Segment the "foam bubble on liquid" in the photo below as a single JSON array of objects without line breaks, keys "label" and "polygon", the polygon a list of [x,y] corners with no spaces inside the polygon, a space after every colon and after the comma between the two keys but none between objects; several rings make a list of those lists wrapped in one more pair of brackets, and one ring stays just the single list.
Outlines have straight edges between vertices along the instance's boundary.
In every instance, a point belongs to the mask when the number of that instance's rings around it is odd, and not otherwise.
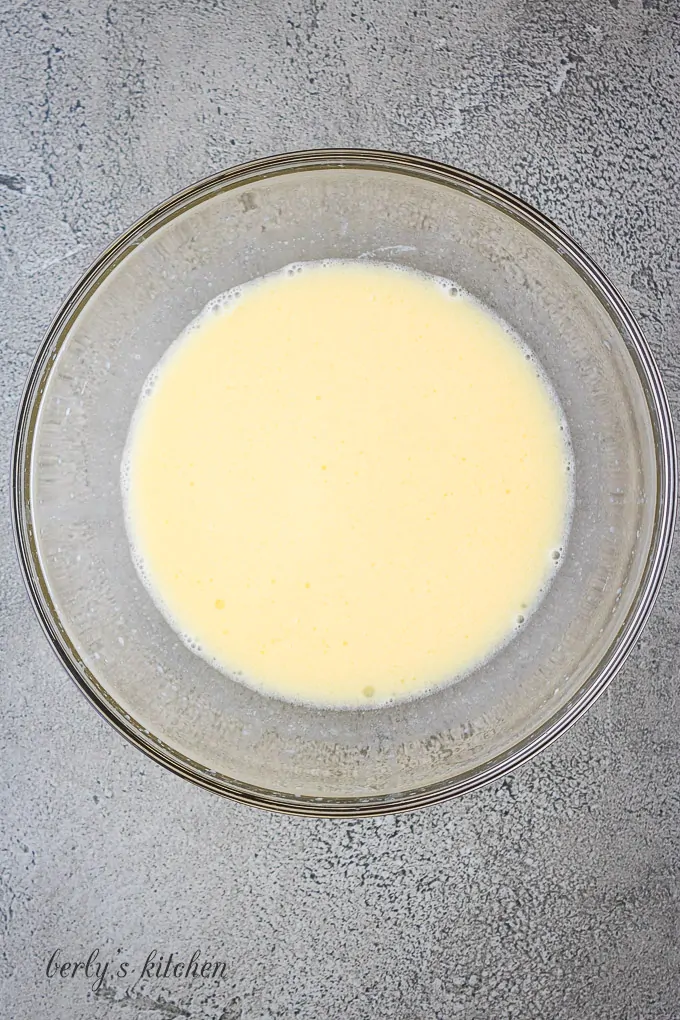
[{"label": "foam bubble on liquid", "polygon": [[[459,298],[463,295],[461,289],[458,285],[447,279],[442,277],[431,277],[439,289],[449,298]],[[427,274],[421,274],[426,278],[427,278]]]},{"label": "foam bubble on liquid", "polygon": [[219,316],[233,307],[241,300],[244,290],[250,285],[238,285],[230,290],[212,299],[192,324],[192,331],[198,331],[201,327],[207,318]]}]

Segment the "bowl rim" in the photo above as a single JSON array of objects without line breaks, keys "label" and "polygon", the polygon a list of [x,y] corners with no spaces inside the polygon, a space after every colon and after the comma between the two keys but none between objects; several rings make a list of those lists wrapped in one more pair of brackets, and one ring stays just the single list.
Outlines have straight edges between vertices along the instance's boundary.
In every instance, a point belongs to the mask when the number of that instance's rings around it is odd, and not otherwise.
[{"label": "bowl rim", "polygon": [[[120,734],[163,767],[199,786],[242,803],[294,815],[354,818],[407,811],[453,798],[496,781],[535,756],[563,733],[598,699],[620,669],[644,628],[657,596],[670,555],[676,513],[677,461],[672,416],[661,376],[644,335],[627,304],[601,269],[565,231],[524,201],[485,179],[460,169],[421,157],[373,149],[338,148],[305,150],[270,156],[230,167],[190,185],[147,212],[120,235],[98,256],[69,293],[47,330],[31,366],[19,406],[11,457],[11,507],[14,539],[22,575],[36,616],[61,664],[93,706]],[[213,195],[284,174],[323,169],[358,169],[400,173],[456,189],[496,207],[532,231],[557,252],[585,282],[614,323],[632,357],[644,391],[654,435],[657,494],[649,554],[631,606],[611,644],[574,697],[530,735],[491,760],[444,781],[403,792],[359,797],[317,797],[264,789],[206,769],[151,734],[118,705],[78,655],[50,597],[46,577],[42,569],[32,522],[31,487],[32,454],[42,396],[56,358],[81,310],[114,268],[141,242],[170,220]]]}]

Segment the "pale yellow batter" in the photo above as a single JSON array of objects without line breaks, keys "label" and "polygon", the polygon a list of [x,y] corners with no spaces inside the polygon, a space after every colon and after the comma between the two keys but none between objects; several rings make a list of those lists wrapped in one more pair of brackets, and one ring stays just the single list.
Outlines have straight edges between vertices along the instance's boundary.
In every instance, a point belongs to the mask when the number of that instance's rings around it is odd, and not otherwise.
[{"label": "pale yellow batter", "polygon": [[124,460],[124,492],[133,553],[154,598],[178,631],[206,657],[253,686],[284,698],[333,706],[367,706],[416,695],[461,673],[493,652],[531,610],[554,570],[554,554],[564,542],[571,496],[561,415],[534,362],[500,324],[469,298],[450,293],[440,281],[387,266],[337,262],[290,269],[250,284],[220,308],[209,310],[168,352],[135,415]]}]

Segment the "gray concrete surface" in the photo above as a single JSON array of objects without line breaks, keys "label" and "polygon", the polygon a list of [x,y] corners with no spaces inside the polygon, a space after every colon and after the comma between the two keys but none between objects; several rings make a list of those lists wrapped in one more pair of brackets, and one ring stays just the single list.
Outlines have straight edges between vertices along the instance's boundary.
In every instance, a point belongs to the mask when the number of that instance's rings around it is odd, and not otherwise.
[{"label": "gray concrete surface", "polygon": [[[677,407],[680,399],[680,208],[680,6],[673,0],[486,0],[9,0],[0,5],[0,438],[2,501],[0,528],[0,761],[0,1017],[7,1020],[246,1020],[304,1018],[359,1020],[680,1018],[680,613],[675,600],[680,574],[680,544],[652,621],[623,672],[588,717],[538,760],[503,783],[454,804],[395,819],[341,823],[272,817],[201,793],[148,761],[99,720],[58,666],[33,617],[14,561],[6,494],[9,445],[19,393],[42,333],[69,287],[105,243],[147,208],[200,176],[259,154],[316,145],[371,145],[435,156],[483,174],[530,200],[572,232],[598,259],[629,300],[648,333]],[[223,961],[225,973],[207,977],[140,976],[150,951],[179,960]],[[114,960],[96,992],[97,974],[47,977],[48,959],[59,948],[61,962]]]}]

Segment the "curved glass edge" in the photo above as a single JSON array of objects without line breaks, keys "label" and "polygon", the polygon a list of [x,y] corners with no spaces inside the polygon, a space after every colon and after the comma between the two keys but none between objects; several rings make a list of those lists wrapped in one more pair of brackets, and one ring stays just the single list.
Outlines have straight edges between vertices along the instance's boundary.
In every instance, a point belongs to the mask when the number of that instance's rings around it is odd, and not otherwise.
[{"label": "curved glass edge", "polygon": [[[377,150],[331,149],[299,151],[260,159],[225,170],[184,189],[141,217],[97,258],[68,295],[48,329],[32,365],[19,406],[11,459],[11,506],[14,536],[21,571],[37,618],[62,665],[100,715],[153,760],[196,785],[242,803],[294,815],[355,818],[407,811],[454,798],[498,780],[529,760],[560,736],[596,701],[616,675],[637,640],[653,608],[668,563],[676,515],[677,489],[677,460],[673,425],[667,395],[649,346],[627,304],[603,272],[569,235],[524,201],[476,175],[423,158]],[[269,791],[209,771],[144,732],[143,728],[115,702],[81,661],[55,611],[41,567],[33,532],[30,483],[33,441],[42,390],[71,326],[89,297],[132,248],[184,210],[209,198],[212,194],[274,175],[314,169],[341,169],[345,168],[390,171],[423,178],[468,192],[515,218],[558,251],[591,289],[620,330],[638,370],[648,404],[654,434],[657,465],[657,494],[654,527],[645,570],[635,599],[609,651],[575,697],[531,736],[490,762],[451,779],[409,792],[353,798],[320,798]]]}]

